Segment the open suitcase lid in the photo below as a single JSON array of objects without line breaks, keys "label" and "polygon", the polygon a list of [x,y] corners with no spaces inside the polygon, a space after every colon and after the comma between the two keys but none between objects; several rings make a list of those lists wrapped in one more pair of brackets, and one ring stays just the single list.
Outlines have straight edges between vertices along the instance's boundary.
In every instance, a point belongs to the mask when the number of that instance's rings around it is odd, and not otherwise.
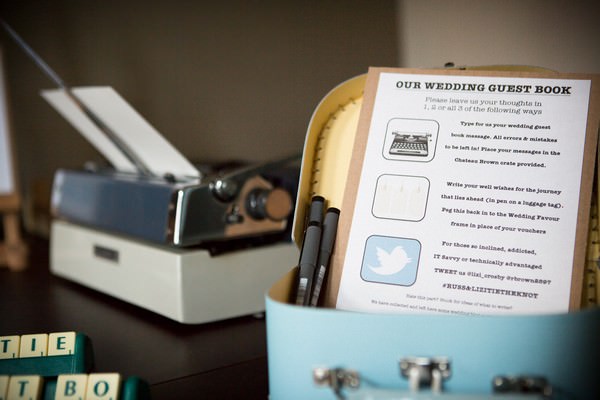
[{"label": "open suitcase lid", "polygon": [[[341,208],[346,183],[346,179],[363,100],[363,94],[367,77],[367,73],[345,80],[326,94],[314,110],[308,126],[303,151],[303,155],[294,221],[293,236],[295,242],[300,245],[302,238],[307,206],[314,195],[323,196],[328,202],[330,207]],[[532,66],[497,65],[493,66],[461,67],[461,69],[492,71],[550,72],[548,69]]]},{"label": "open suitcase lid", "polygon": [[329,207],[341,208],[342,200],[346,183],[346,179],[359,117],[362,104],[362,97],[366,79],[366,74],[350,79],[342,83],[329,92],[317,106],[311,118],[305,140],[296,207],[294,219],[293,237],[295,242],[300,245],[302,240],[306,210],[311,198],[315,195],[320,195],[327,199]]}]

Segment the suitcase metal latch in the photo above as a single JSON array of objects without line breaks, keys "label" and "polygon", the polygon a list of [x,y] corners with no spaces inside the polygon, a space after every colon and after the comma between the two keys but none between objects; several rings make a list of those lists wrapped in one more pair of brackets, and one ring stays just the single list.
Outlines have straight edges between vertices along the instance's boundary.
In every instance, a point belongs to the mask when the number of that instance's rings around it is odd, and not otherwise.
[{"label": "suitcase metal latch", "polygon": [[418,392],[422,385],[428,385],[432,392],[437,393],[442,393],[443,380],[449,378],[451,374],[450,362],[448,358],[444,357],[436,357],[432,358],[426,357],[405,357],[400,360],[400,369],[401,375],[409,380],[409,387],[412,392]]},{"label": "suitcase metal latch", "polygon": [[552,386],[545,377],[539,376],[518,375],[516,376],[498,376],[494,377],[492,387],[493,385],[493,392],[497,394],[538,394],[547,397],[552,396],[553,390]]},{"label": "suitcase metal latch", "polygon": [[319,386],[325,386],[332,389],[339,400],[344,398],[342,391],[344,388],[357,389],[360,385],[360,377],[357,371],[340,368],[334,368],[332,369],[323,367],[313,368],[313,379],[315,384]]}]

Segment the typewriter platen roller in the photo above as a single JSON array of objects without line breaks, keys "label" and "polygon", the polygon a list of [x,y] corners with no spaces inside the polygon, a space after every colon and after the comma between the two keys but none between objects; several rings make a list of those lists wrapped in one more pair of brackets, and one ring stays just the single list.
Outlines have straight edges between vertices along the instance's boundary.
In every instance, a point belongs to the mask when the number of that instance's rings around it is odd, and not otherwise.
[{"label": "typewriter platen roller", "polygon": [[399,370],[401,378],[408,380],[408,389],[385,388],[378,386],[376,382],[370,378],[362,376],[359,371],[343,368],[334,368],[320,367],[313,369],[313,380],[315,385],[331,389],[338,400],[390,400],[461,399],[474,400],[493,399],[516,400],[535,400],[561,398],[554,396],[552,385],[544,377],[524,375],[497,375],[490,381],[490,394],[444,392],[444,383],[452,377],[451,360],[446,357],[405,357],[399,360]]}]

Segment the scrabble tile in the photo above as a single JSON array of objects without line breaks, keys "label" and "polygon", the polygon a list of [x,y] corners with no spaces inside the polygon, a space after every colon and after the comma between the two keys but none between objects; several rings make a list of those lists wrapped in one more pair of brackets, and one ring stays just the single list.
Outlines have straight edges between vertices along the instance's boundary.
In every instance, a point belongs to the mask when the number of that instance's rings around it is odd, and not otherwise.
[{"label": "scrabble tile", "polygon": [[32,334],[28,335],[21,335],[19,358],[47,356],[47,352],[48,334]]},{"label": "scrabble tile", "polygon": [[66,374],[57,376],[57,382],[54,400],[84,400],[86,395],[86,389],[88,378],[88,374]]},{"label": "scrabble tile", "polygon": [[48,337],[47,356],[63,355],[67,355],[74,354],[76,336],[76,332],[70,331],[72,332],[64,332],[50,333]]},{"label": "scrabble tile", "polygon": [[20,336],[15,335],[13,336],[0,336],[0,359],[19,358],[19,350]]},{"label": "scrabble tile", "polygon": [[0,375],[0,400],[7,400],[7,393],[8,389],[9,377],[8,375]]},{"label": "scrabble tile", "polygon": [[37,400],[41,399],[43,384],[43,380],[41,376],[35,375],[15,375],[10,377],[7,398],[11,400]]},{"label": "scrabble tile", "polygon": [[121,378],[120,374],[116,373],[93,373],[88,375],[88,380],[85,400],[118,400],[118,395],[120,390]]}]

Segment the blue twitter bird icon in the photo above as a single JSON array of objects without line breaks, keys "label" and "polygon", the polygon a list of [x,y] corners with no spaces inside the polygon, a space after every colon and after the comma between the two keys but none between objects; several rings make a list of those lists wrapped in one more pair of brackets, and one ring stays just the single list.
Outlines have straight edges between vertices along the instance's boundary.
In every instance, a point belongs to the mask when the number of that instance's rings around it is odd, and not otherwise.
[{"label": "blue twitter bird icon", "polygon": [[366,281],[378,283],[391,284],[405,286],[410,286],[415,283],[417,275],[421,245],[419,241],[414,239],[379,236],[372,236],[367,239],[365,248],[361,270],[361,278]]}]

